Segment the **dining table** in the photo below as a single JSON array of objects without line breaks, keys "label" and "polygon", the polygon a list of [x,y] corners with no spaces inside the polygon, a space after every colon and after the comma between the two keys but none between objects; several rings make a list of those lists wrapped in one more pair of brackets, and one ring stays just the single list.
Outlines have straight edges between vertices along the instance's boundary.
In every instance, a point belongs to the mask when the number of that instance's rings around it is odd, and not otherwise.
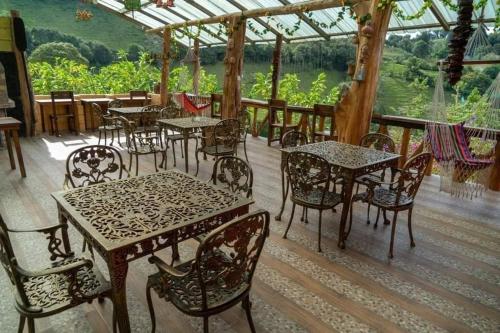
[{"label": "dining table", "polygon": [[55,192],[51,195],[57,203],[60,223],[65,224],[70,223],[77,229],[92,248],[99,253],[107,264],[112,288],[112,296],[117,324],[120,332],[130,332],[130,323],[127,306],[126,283],[129,262],[144,257],[188,239],[204,234],[237,217],[248,213],[252,200],[227,191],[178,170],[173,169],[167,171],[101,183],[91,186]]},{"label": "dining table", "polygon": [[96,130],[97,126],[96,127],[95,115],[91,106],[94,103],[100,106],[102,110],[106,110],[109,103],[113,99],[104,97],[99,97],[97,98],[82,98],[79,100],[82,105],[83,109],[85,128],[87,129]]},{"label": "dining table", "polygon": [[196,131],[203,130],[210,127],[214,127],[221,120],[216,118],[202,117],[186,117],[183,118],[159,119],[157,122],[160,127],[169,130],[175,131],[181,133],[183,137],[184,158],[185,162],[185,173],[189,172],[188,151],[188,144],[189,140]]},{"label": "dining table", "polygon": [[333,172],[342,179],[343,191],[342,203],[343,203],[339,227],[338,246],[343,250],[347,236],[345,232],[346,223],[352,199],[353,190],[356,178],[370,174],[391,167],[396,167],[401,155],[334,141],[325,141],[320,142],[281,149],[281,168],[282,190],[282,204],[279,212],[275,219],[280,220],[284,209],[289,187],[286,177],[286,166],[288,155],[292,152],[301,152],[312,153],[325,159],[331,167]]}]

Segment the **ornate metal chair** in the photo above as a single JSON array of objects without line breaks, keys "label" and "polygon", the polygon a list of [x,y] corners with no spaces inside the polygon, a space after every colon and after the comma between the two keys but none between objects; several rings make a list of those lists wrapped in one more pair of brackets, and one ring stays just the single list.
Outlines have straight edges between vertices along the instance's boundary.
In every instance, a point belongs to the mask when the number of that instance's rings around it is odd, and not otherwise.
[{"label": "ornate metal chair", "polygon": [[[315,104],[314,106],[311,136],[312,136],[312,141],[316,143],[316,138],[321,138],[322,141],[327,140],[336,140],[335,131],[335,118],[334,114],[336,109],[337,108],[333,105]],[[330,128],[327,130],[323,129],[319,124],[324,123],[324,119],[330,119]]]},{"label": "ornate metal chair", "polygon": [[[75,258],[72,252],[59,248],[62,243],[68,242],[67,225],[58,224],[53,226],[30,230],[17,230],[9,229],[0,215],[0,261],[14,288],[15,298],[15,307],[20,315],[18,332],[23,332],[26,321],[28,322],[28,332],[35,333],[34,319],[51,316],[86,302],[90,303],[97,298],[101,302],[105,296],[111,298],[111,286],[91,260],[84,258]],[[37,271],[28,270],[19,264],[16,257],[10,240],[9,233],[33,233],[46,234],[49,241],[50,260],[53,261],[50,267]],[[62,235],[62,239],[57,236],[59,230]]]},{"label": "ornate metal chair", "polygon": [[287,172],[292,191],[291,192],[291,200],[293,204],[289,223],[283,237],[286,238],[293,220],[296,205],[302,206],[306,209],[319,209],[318,243],[318,251],[321,252],[321,232],[322,216],[323,210],[328,210],[333,208],[342,202],[342,194],[336,193],[335,188],[335,183],[336,175],[332,173],[332,169],[328,161],[314,154],[302,152],[292,152],[288,154],[287,163]]},{"label": "ornate metal chair", "polygon": [[[68,129],[78,135],[77,122],[76,118],[77,114],[73,91],[53,91],[50,93],[51,97],[52,113],[50,116],[51,134],[56,136],[60,136],[58,121],[59,118],[67,118]],[[66,111],[63,115],[57,112],[57,100],[66,100],[67,104],[65,106]]]},{"label": "ornate metal chair", "polygon": [[108,108],[119,108],[123,107],[123,103],[122,100],[116,99],[109,101],[108,104]]},{"label": "ornate metal chair", "polygon": [[[184,137],[181,133],[167,129],[164,129],[164,138],[167,148],[170,141],[172,144],[172,149],[174,161],[174,168],[176,165],[176,157],[175,148],[174,144],[179,141],[181,149],[181,157],[184,158],[184,152],[183,145]],[[184,117],[184,113],[182,109],[175,105],[176,104],[171,103],[162,109],[161,118],[164,119],[169,119],[180,118]],[[194,133],[189,137],[191,138],[198,139]]]},{"label": "ornate metal chair", "polygon": [[154,161],[155,171],[158,172],[157,155],[158,153],[162,155],[162,162],[160,163],[160,167],[163,165],[166,170],[167,163],[166,148],[159,145],[160,139],[158,136],[144,136],[137,132],[135,123],[123,117],[119,117],[120,120],[125,132],[127,152],[129,153],[129,172],[131,172],[133,155],[135,156],[136,166],[135,175],[138,176],[139,164],[139,156],[144,155],[154,155]]},{"label": "ornate metal chair", "polygon": [[99,104],[92,103],[92,108],[94,113],[99,117],[101,125],[98,127],[99,135],[99,139],[98,143],[100,146],[102,138],[102,134],[104,133],[104,145],[107,145],[107,132],[111,132],[111,144],[112,146],[114,141],[115,135],[114,137],[115,131],[119,146],[121,145],[120,140],[120,131],[122,128],[118,122],[116,117],[113,117],[109,111],[103,111]]},{"label": "ornate metal chair", "polygon": [[[270,146],[273,141],[278,141],[281,143],[283,135],[289,130],[297,130],[299,124],[289,124],[288,120],[290,116],[288,112],[287,102],[283,100],[277,100],[270,99],[268,102],[268,114],[269,112],[268,121],[268,146]],[[274,138],[276,129],[280,129],[279,139]],[[279,120],[278,112],[282,112],[282,121]]]},{"label": "ornate metal chair", "polygon": [[240,127],[240,138],[239,143],[243,143],[244,152],[246,161],[248,162],[248,159],[246,145],[246,141],[250,127],[250,121],[251,123],[250,114],[246,109],[243,109],[240,113],[239,117]]},{"label": "ornate metal chair", "polygon": [[162,145],[161,138],[161,129],[157,123],[157,120],[160,119],[163,112],[164,107],[160,105],[148,105],[141,108],[140,121],[140,126],[136,127],[136,132],[140,133],[144,133],[146,136],[150,136],[152,133],[160,139],[159,144]]},{"label": "ornate metal chair", "polygon": [[[395,153],[396,149],[395,143],[393,139],[389,136],[381,133],[368,133],[361,138],[359,145],[366,148],[370,148],[391,153]],[[362,185],[367,186],[368,184],[362,180],[368,177],[375,181],[384,181],[386,169],[379,173],[372,174],[357,178],[355,181],[357,184],[356,193],[360,192],[359,191],[359,186]],[[370,209],[372,205],[368,204],[367,211],[367,224],[370,224]],[[386,217],[386,213],[387,212],[383,211],[383,215],[386,222],[384,223],[388,224],[389,222]],[[391,178],[392,176],[392,170],[391,172]]]},{"label": "ornate metal chair", "polygon": [[214,185],[220,186],[230,191],[250,198],[252,197],[253,177],[253,172],[249,164],[244,160],[235,156],[225,156],[220,158],[215,162],[211,179]]},{"label": "ornate metal chair", "polygon": [[200,136],[202,147],[196,150],[196,160],[197,164],[196,175],[198,174],[199,168],[199,153],[201,153],[215,157],[217,159],[223,156],[231,156],[236,155],[238,143],[240,139],[240,125],[238,119],[225,119],[216,124],[207,136]]},{"label": "ornate metal chair", "polygon": [[250,293],[253,275],[266,238],[269,233],[269,215],[267,211],[260,210],[253,213],[247,214],[219,227],[208,234],[199,246],[194,259],[175,267],[168,265],[156,256],[149,257],[149,261],[157,266],[159,272],[148,277],[146,293],[152,322],[152,333],[156,330],[155,315],[151,295],[151,288],[155,291],[159,297],[171,302],[178,309],[189,316],[204,317],[204,333],[209,331],[208,321],[210,316],[220,313],[241,302],[245,310],[251,331],[255,332],[251,311]]},{"label": "ornate metal chair", "polygon": [[[306,135],[301,132],[294,130],[286,132],[282,139],[282,149],[308,144],[308,139]],[[281,176],[282,184],[282,192],[283,196],[282,205],[279,213],[275,218],[275,220],[281,220],[281,216],[284,210],[286,202],[286,198],[288,197],[289,187],[289,182],[288,178],[286,174],[286,159],[282,159],[281,164],[281,168],[282,178]],[[304,220],[305,216],[305,208],[303,214],[301,220]]]},{"label": "ornate metal chair", "polygon": [[[425,174],[426,169],[431,160],[431,153],[421,153],[408,160],[405,164],[402,169],[393,168],[396,180],[386,184],[382,181],[378,181],[369,176],[363,179],[368,185],[366,192],[355,194],[351,204],[351,212],[348,233],[350,232],[352,225],[352,204],[356,201],[361,201],[375,206],[385,211],[388,210],[393,212],[393,216],[389,254],[389,258],[393,258],[393,246],[398,212],[408,210],[408,225],[411,247],[415,247],[412,232],[411,220],[414,200]],[[374,226],[376,229],[378,221],[379,212]]]}]

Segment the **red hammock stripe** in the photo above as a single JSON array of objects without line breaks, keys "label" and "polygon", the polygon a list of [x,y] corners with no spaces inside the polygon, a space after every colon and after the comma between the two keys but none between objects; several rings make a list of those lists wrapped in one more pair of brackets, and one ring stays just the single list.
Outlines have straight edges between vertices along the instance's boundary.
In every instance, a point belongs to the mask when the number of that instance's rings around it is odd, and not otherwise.
[{"label": "red hammock stripe", "polygon": [[195,114],[193,113],[198,113],[199,111],[204,109],[208,107],[211,103],[204,104],[198,105],[194,104],[189,98],[186,93],[183,93],[182,96],[183,106],[186,111]]}]

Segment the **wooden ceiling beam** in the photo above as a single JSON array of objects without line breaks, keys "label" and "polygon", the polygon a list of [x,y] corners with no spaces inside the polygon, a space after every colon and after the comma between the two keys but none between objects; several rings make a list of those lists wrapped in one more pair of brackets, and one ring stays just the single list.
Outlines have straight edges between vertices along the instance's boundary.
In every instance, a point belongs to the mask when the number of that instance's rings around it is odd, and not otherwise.
[{"label": "wooden ceiling beam", "polygon": [[[257,17],[253,19],[265,28],[270,31],[275,35],[283,35],[269,24],[259,17]],[[236,1],[234,0],[227,0],[228,2],[234,6],[242,11],[247,11],[248,9]],[[287,44],[291,40],[283,36],[283,41],[287,42]]]},{"label": "wooden ceiling beam", "polygon": [[[312,20],[307,16],[304,13],[300,12],[301,13],[296,13],[297,16],[314,30],[322,37],[327,40],[331,39],[330,38],[328,34],[322,29]],[[284,5],[290,5],[291,3],[287,0],[278,0]]]},{"label": "wooden ceiling beam", "polygon": [[441,12],[436,5],[434,1],[431,1],[431,5],[430,10],[445,31],[449,31],[450,30],[450,26],[446,20]]},{"label": "wooden ceiling beam", "polygon": [[[253,9],[245,11],[227,14],[179,23],[170,25],[174,29],[185,26],[189,26],[219,23],[225,23],[230,19],[238,16],[242,16],[246,18],[253,18],[267,16],[271,16],[303,13],[303,12],[319,10],[330,8],[341,7],[345,5],[353,5],[370,0],[312,0],[293,4],[280,6],[261,8]],[[151,32],[161,31],[163,27],[149,30]],[[192,5],[193,1],[188,1]]]}]

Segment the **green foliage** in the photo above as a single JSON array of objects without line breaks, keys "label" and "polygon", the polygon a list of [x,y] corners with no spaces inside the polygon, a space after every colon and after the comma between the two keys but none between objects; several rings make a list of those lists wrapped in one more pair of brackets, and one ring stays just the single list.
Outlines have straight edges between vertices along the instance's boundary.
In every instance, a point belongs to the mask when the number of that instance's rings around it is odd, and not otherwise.
[{"label": "green foliage", "polygon": [[487,114],[489,110],[489,106],[487,100],[481,94],[477,88],[474,88],[468,96],[466,100],[463,103],[460,98],[460,94],[458,90],[455,96],[454,103],[448,107],[447,111],[448,121],[454,123],[468,121],[472,119],[474,126],[490,128],[500,128],[499,124],[491,124],[486,122]]},{"label": "green foliage", "polygon": [[426,42],[423,40],[419,40],[413,45],[412,52],[414,55],[420,58],[425,58],[429,56],[430,47],[428,42]]},{"label": "green foliage", "polygon": [[414,97],[406,104],[403,107],[399,108],[398,113],[402,114],[409,117],[423,119],[427,118],[428,105],[430,101],[430,97],[428,93],[429,89],[428,80],[424,79],[415,78],[413,82],[408,87],[415,92]]},{"label": "green foliage", "polygon": [[466,97],[470,95],[474,89],[477,89],[480,94],[484,94],[484,93],[492,83],[492,79],[485,73],[474,70],[471,70],[463,74],[461,81],[457,85],[457,89],[461,92],[462,96]]},{"label": "green foliage", "polygon": [[43,44],[35,49],[29,58],[30,62],[46,62],[54,65],[58,59],[66,59],[81,64],[88,64],[88,59],[82,56],[76,47],[69,43],[55,42]]}]

